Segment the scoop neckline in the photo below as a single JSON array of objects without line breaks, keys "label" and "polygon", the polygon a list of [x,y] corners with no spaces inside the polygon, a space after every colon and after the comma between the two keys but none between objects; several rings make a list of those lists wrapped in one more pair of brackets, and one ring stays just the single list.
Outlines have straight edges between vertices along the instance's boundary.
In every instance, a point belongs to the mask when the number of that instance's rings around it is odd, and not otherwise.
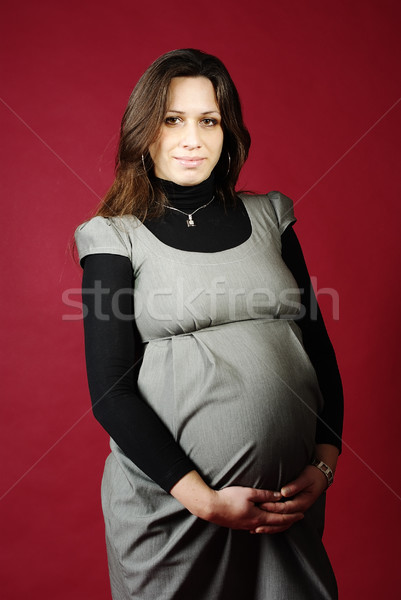
[{"label": "scoop neckline", "polygon": [[[181,262],[198,260],[200,263],[212,262],[216,259],[227,257],[232,254],[241,254],[233,262],[246,256],[247,252],[243,253],[243,250],[251,249],[256,243],[256,223],[252,211],[249,210],[247,204],[250,197],[255,197],[244,194],[238,194],[239,199],[243,204],[251,224],[251,234],[245,241],[238,245],[224,250],[213,252],[205,252],[189,251],[175,248],[163,242],[154,234],[141,222],[137,230],[141,230],[145,237],[144,244],[153,254],[160,255],[166,259],[166,253],[170,254],[169,258]],[[161,253],[155,250],[155,247],[160,247]],[[152,241],[151,245],[147,243],[148,239]],[[185,259],[184,261],[178,259]]]}]

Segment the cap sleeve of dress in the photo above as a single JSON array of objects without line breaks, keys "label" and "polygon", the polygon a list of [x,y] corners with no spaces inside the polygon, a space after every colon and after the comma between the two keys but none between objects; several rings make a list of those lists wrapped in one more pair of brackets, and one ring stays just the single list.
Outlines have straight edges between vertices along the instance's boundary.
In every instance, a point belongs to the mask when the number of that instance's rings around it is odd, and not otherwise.
[{"label": "cap sleeve of dress", "polygon": [[293,201],[289,198],[280,192],[276,191],[270,191],[267,195],[274,210],[277,218],[278,226],[280,234],[281,235],[289,225],[295,223],[296,219],[294,213]]},{"label": "cap sleeve of dress", "polygon": [[114,219],[97,216],[85,222],[78,227],[75,232],[75,239],[80,262],[88,255],[105,253],[119,255],[130,258],[130,247],[129,238],[123,227],[118,227]]}]

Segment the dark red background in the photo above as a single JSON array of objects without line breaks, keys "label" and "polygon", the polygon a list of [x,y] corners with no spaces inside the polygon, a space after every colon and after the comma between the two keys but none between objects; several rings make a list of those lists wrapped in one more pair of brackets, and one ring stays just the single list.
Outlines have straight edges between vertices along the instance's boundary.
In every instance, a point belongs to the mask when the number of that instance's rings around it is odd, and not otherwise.
[{"label": "dark red background", "polygon": [[129,94],[140,74],[157,56],[175,47],[197,47],[219,56],[228,66],[242,96],[246,120],[253,138],[252,151],[241,180],[242,187],[263,191],[279,189],[296,201],[297,228],[312,275],[317,276],[317,288],[334,287],[340,297],[340,319],[333,321],[329,295],[320,298],[342,372],[346,399],[345,445],[334,487],[329,492],[325,541],[337,574],[342,600],[396,597],[399,586],[400,485],[399,464],[400,399],[399,384],[399,272],[398,239],[400,191],[400,5],[398,0],[303,0],[191,3],[186,2],[78,1],[22,0],[3,9],[0,42],[3,52],[0,113],[2,121],[1,166],[4,172],[2,187],[2,376],[1,543],[2,597],[8,599],[107,600],[109,593],[99,492],[103,463],[108,450],[107,437],[90,414],[84,367],[82,321],[62,319],[78,312],[61,301],[65,290],[79,287],[81,274],[69,256],[68,245],[76,225],[87,218],[110,183],[119,122]]}]

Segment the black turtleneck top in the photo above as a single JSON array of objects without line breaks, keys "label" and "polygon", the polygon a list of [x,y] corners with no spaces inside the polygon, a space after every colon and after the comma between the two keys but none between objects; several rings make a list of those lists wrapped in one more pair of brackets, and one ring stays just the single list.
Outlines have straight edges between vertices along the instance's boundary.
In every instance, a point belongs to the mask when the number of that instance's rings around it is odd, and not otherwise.
[{"label": "black turtleneck top", "polygon": [[[170,432],[154,411],[140,396],[136,388],[137,370],[131,369],[141,352],[141,345],[132,321],[118,319],[110,302],[118,289],[134,287],[132,267],[128,257],[109,254],[93,254],[83,260],[83,303],[87,307],[84,321],[86,358],[89,388],[95,417],[123,451],[143,472],[168,492],[181,477],[197,466],[185,454]],[[164,243],[180,250],[200,252],[218,252],[242,244],[251,234],[251,222],[240,199],[236,207],[225,208],[214,197],[213,175],[200,185],[184,187],[159,179],[171,206],[183,212],[167,208],[164,217],[145,222],[145,226]],[[304,346],[315,369],[324,400],[324,407],[317,421],[316,442],[333,444],[341,450],[341,441],[343,406],[342,386],[335,355],[319,309],[317,320],[311,320],[312,305],[316,303],[308,272],[299,243],[290,225],[282,235],[282,256],[301,290],[305,316],[297,322],[302,330]],[[100,320],[95,317],[95,295],[84,291],[93,289],[96,281],[101,281],[102,288],[110,288],[110,293],[102,298],[102,312],[107,318]],[[120,296],[120,311],[124,314],[134,314],[133,298],[125,294]],[[186,227],[187,214],[192,214],[195,227]]]},{"label": "black turtleneck top", "polygon": [[[237,207],[226,210],[214,196],[214,179],[212,174],[208,179],[198,185],[185,187],[163,180],[159,180],[171,206],[180,209],[184,214],[167,207],[165,217],[150,221],[145,221],[145,225],[163,242],[177,249],[198,252],[218,252],[239,245],[251,236],[251,223],[243,204],[239,201]],[[198,211],[192,216],[196,227],[188,227],[186,223],[188,214],[194,213],[196,209]]]}]

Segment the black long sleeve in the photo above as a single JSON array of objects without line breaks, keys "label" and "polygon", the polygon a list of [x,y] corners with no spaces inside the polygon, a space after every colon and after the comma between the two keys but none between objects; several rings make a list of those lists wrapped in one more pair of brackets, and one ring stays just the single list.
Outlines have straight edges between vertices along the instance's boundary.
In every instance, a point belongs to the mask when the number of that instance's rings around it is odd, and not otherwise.
[{"label": "black long sleeve", "polygon": [[336,446],[341,452],[341,441],[343,417],[343,388],[334,350],[328,335],[323,319],[311,282],[300,244],[292,227],[288,227],[282,235],[282,258],[292,273],[302,293],[301,297],[305,315],[297,321],[302,331],[303,343],[315,370],[324,401],[324,406],[322,411],[318,416],[316,438],[316,443],[327,443]]},{"label": "black long sleeve", "polygon": [[[132,295],[125,293],[120,295],[119,308],[119,316],[112,304],[115,293],[119,290],[133,289],[133,276],[131,263],[126,257],[109,254],[88,255],[84,261],[83,287],[84,323],[87,374],[94,416],[128,457],[152,479],[167,491],[185,474],[195,468],[173,437],[171,433],[150,406],[138,394],[136,383],[138,369],[136,365],[139,344],[135,344],[136,339]],[[101,282],[102,293],[98,290]]]}]

